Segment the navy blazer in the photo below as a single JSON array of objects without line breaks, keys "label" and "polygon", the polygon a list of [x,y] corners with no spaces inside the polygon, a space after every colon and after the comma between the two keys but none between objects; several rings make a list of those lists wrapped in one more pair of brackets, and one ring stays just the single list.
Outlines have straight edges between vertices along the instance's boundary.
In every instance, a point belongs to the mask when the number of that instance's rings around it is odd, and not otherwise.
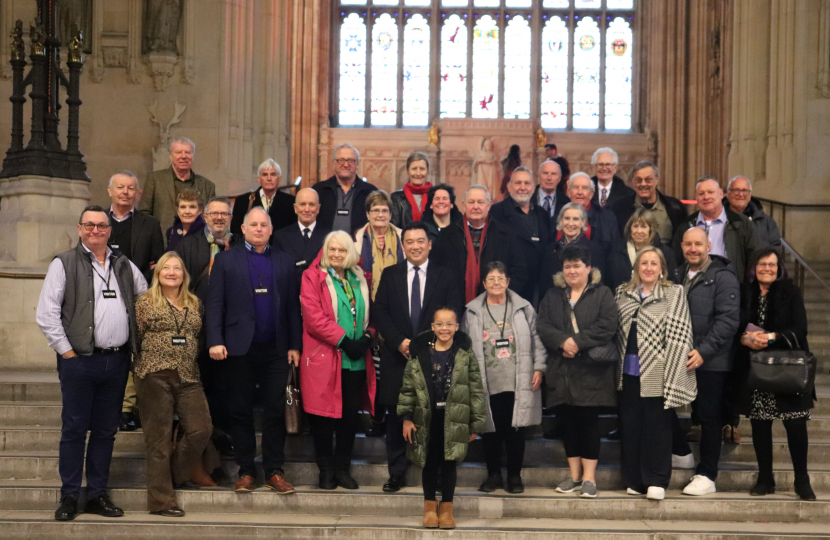
[{"label": "navy blazer", "polygon": [[[216,255],[210,278],[206,311],[207,347],[225,345],[229,356],[241,356],[247,353],[252,343],[255,327],[255,317],[253,294],[247,258],[247,249],[245,245],[239,245]],[[288,350],[302,350],[302,325],[298,284],[296,278],[294,261],[280,250],[269,248],[273,269],[272,289],[275,306],[275,316],[277,353],[281,357],[287,357]]]}]

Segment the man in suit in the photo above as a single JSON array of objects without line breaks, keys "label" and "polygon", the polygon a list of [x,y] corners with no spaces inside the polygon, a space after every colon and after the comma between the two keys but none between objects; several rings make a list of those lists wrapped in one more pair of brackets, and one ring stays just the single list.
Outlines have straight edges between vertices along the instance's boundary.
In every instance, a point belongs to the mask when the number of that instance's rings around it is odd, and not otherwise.
[{"label": "man in suit", "polygon": [[298,223],[290,225],[273,233],[271,242],[274,247],[283,251],[293,258],[299,279],[323,247],[323,243],[326,236],[331,231],[320,225],[317,220],[320,208],[319,197],[316,191],[310,188],[303,188],[297,193],[294,204],[294,210],[298,218]]},{"label": "man in suit", "polygon": [[557,161],[548,160],[541,164],[538,173],[539,183],[534,192],[533,199],[538,207],[544,210],[549,215],[548,226],[550,231],[555,230],[557,217],[560,210],[564,205],[570,202],[566,194],[562,180],[563,174],[561,166]]},{"label": "man in suit", "polygon": [[269,213],[275,232],[296,222],[297,218],[294,209],[294,197],[279,189],[282,180],[281,167],[275,160],[268,158],[258,166],[257,177],[260,187],[236,198],[233,208],[233,217],[231,223],[231,232],[236,235],[241,235],[241,226],[247,212],[254,207],[262,207]]},{"label": "man in suit", "polygon": [[634,191],[625,184],[624,180],[616,175],[619,163],[618,154],[611,148],[606,147],[597,149],[592,157],[591,162],[596,175],[591,178],[595,183],[597,188],[593,197],[597,205],[604,208],[611,208],[618,200],[634,195]]},{"label": "man in suit", "polygon": [[342,143],[335,148],[332,158],[335,174],[327,180],[318,182],[312,187],[319,193],[320,209],[319,222],[325,228],[331,230],[342,230],[352,235],[358,229],[364,226],[368,221],[365,209],[366,198],[370,192],[377,190],[376,186],[358,179],[357,172],[360,157],[357,149],[348,143]]},{"label": "man in suit", "polygon": [[426,225],[422,222],[413,222],[405,227],[402,232],[403,251],[406,260],[387,268],[383,271],[372,312],[372,319],[382,338],[380,381],[375,399],[386,408],[387,416],[386,446],[390,478],[383,486],[384,492],[396,492],[405,486],[404,479],[408,464],[406,457],[406,442],[403,437],[403,419],[397,415],[397,402],[409,353],[409,344],[415,336],[429,329],[436,309],[449,306],[460,316],[464,304],[462,290],[450,271],[429,261],[431,246]]},{"label": "man in suit", "polygon": [[192,189],[198,193],[202,204],[215,196],[215,184],[205,177],[194,173],[191,167],[195,153],[195,143],[186,137],[180,137],[171,142],[170,147],[171,168],[150,172],[145,180],[141,198],[139,202],[139,210],[146,211],[159,220],[163,232],[173,225],[176,214],[178,193],[186,189]]},{"label": "man in suit", "polygon": [[247,213],[242,228],[246,243],[217,254],[212,268],[206,313],[207,346],[212,359],[226,362],[227,396],[235,458],[239,467],[239,479],[234,487],[237,492],[251,492],[255,487],[257,471],[254,462],[256,451],[256,436],[253,413],[255,386],[259,385],[263,408],[262,455],[267,487],[281,494],[294,493],[294,488],[285,478],[283,470],[286,428],[284,416],[285,392],[289,364],[298,365],[302,338],[302,329],[299,294],[293,260],[281,251],[270,248],[269,241],[272,231],[269,215],[259,206]]},{"label": "man in suit", "polygon": [[595,184],[586,173],[578,172],[569,178],[567,194],[571,202],[579,203],[586,209],[588,216],[588,230],[586,235],[593,241],[602,244],[604,249],[609,249],[620,237],[619,228],[615,216],[609,209],[605,208],[594,202]]}]

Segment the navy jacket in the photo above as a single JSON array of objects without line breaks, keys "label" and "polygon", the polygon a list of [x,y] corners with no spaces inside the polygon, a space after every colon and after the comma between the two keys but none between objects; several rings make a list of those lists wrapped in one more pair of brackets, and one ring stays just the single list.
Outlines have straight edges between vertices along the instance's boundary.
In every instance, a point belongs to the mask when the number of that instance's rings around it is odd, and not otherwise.
[{"label": "navy jacket", "polygon": [[[255,316],[253,294],[248,266],[246,246],[240,245],[218,254],[215,258],[210,278],[206,315],[207,347],[225,345],[229,356],[241,356],[247,353],[253,340]],[[302,350],[302,325],[298,283],[293,259],[279,250],[271,248],[270,252],[274,271],[271,286],[275,305],[276,344],[279,357],[286,357],[288,350]]]}]

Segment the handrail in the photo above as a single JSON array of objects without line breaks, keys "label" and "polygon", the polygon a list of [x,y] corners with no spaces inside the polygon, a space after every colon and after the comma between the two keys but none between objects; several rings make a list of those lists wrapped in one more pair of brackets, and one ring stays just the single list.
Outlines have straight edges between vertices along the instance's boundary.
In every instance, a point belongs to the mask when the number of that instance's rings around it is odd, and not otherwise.
[{"label": "handrail", "polygon": [[784,237],[786,232],[786,222],[787,208],[810,209],[808,208],[819,209],[830,209],[830,204],[798,203],[791,203],[760,197],[752,197],[770,206],[768,214],[775,220],[775,208],[776,206],[780,207],[780,228],[781,236]]},{"label": "handrail", "polygon": [[793,257],[793,261],[795,264],[795,275],[793,279],[795,283],[801,290],[803,296],[804,292],[805,269],[809,271],[818,282],[830,293],[830,286],[819,276],[790,244],[783,238],[781,238],[782,247]]}]

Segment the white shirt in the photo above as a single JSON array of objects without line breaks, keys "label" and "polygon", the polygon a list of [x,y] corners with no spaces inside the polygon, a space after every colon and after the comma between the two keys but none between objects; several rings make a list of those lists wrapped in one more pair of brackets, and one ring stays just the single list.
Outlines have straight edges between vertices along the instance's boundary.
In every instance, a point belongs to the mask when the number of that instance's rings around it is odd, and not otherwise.
[{"label": "white shirt", "polygon": [[[419,266],[420,295],[421,307],[423,305],[425,290],[427,270],[429,259]],[[411,307],[412,289],[412,284],[415,275],[414,266],[411,262],[407,261],[407,287],[409,303]]]},{"label": "white shirt", "polygon": [[260,194],[261,192],[260,198],[262,205],[266,212],[270,212],[270,207],[276,193],[276,190],[270,198],[266,197],[264,190],[260,187]]},{"label": "white shirt", "polygon": [[118,217],[114,209],[114,205],[111,205],[110,209],[109,214],[112,220],[119,222],[125,221],[133,216],[135,206],[131,209],[121,218]]},{"label": "white shirt", "polygon": [[304,231],[307,227],[310,231],[310,234],[313,234],[313,232],[316,226],[316,221],[309,225],[308,226],[304,225],[298,221],[298,225],[300,229],[301,235],[304,235]]}]

